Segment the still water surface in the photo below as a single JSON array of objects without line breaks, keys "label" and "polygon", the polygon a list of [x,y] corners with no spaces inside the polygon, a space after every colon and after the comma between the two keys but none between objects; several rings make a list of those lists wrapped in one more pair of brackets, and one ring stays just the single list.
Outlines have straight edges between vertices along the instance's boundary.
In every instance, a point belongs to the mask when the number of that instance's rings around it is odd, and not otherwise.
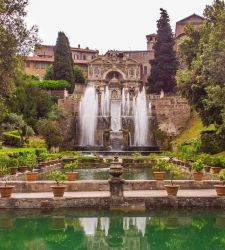
[{"label": "still water surface", "polygon": [[36,210],[31,212],[15,210],[16,211],[0,211],[0,250],[59,250],[63,249],[68,250],[107,250],[111,249],[120,250],[158,250],[165,249],[178,250],[182,249],[187,250],[199,250],[203,249],[212,250],[225,250],[225,214],[224,210],[214,210],[208,211],[204,210],[192,211],[183,210],[175,211],[166,211],[162,210],[158,211],[142,213],[127,213],[95,211],[85,211],[65,210],[49,213],[43,213]]}]

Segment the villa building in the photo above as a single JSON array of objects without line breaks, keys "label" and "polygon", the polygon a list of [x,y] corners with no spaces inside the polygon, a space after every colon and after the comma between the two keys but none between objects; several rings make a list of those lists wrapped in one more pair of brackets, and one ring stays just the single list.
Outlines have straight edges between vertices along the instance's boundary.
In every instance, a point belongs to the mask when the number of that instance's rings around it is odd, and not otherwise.
[{"label": "villa building", "polygon": [[[25,71],[30,74],[36,75],[37,76],[41,79],[44,77],[47,67],[53,64],[54,60],[54,46],[50,45],[39,45],[35,47],[35,49],[33,55],[26,58],[26,66]],[[85,75],[87,75],[88,62],[94,58],[99,54],[99,51],[90,49],[88,47],[84,48],[81,48],[79,44],[77,48],[72,47],[71,49],[73,61],[74,61],[74,65],[76,65],[80,66],[83,70]]]},{"label": "villa building", "polygon": [[[25,72],[32,74],[39,76],[42,80],[48,66],[53,64],[54,60],[54,46],[50,45],[40,45],[35,48],[33,56],[27,57],[26,61],[26,65]],[[154,59],[154,51],[153,47],[155,42],[156,42],[157,36],[156,34],[150,34],[146,36],[147,42],[147,46],[146,50],[137,50],[115,51],[119,54],[121,53],[125,56],[138,62],[140,67],[140,80],[144,83],[146,82],[151,70],[150,60]],[[88,64],[90,61],[98,56],[99,52],[98,50],[93,50],[88,48],[81,48],[79,44],[77,48],[71,48],[72,56],[75,65],[80,66],[83,70],[86,77],[88,74]],[[185,26],[190,22],[194,27],[198,29],[204,21],[204,18],[195,14],[193,14],[177,22],[176,24],[174,38],[175,36],[175,50],[177,50],[177,41],[185,35]],[[110,51],[109,51],[104,55],[106,56]]]}]

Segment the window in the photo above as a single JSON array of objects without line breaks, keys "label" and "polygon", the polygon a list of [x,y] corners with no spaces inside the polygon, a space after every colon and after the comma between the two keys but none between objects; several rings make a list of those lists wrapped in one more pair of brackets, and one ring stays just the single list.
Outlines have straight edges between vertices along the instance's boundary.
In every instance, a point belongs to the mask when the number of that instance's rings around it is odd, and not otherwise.
[{"label": "window", "polygon": [[38,63],[36,63],[35,66],[36,69],[39,69],[40,68],[40,64]]},{"label": "window", "polygon": [[86,55],[83,55],[83,60],[86,60]]},{"label": "window", "polygon": [[147,66],[144,66],[144,75],[147,75],[148,71]]},{"label": "window", "polygon": [[29,68],[30,68],[30,62],[26,62],[26,67]]},{"label": "window", "polygon": [[41,69],[45,69],[45,64],[43,63],[41,63]]},{"label": "window", "polygon": [[143,57],[146,58],[148,54],[147,52],[143,52]]}]

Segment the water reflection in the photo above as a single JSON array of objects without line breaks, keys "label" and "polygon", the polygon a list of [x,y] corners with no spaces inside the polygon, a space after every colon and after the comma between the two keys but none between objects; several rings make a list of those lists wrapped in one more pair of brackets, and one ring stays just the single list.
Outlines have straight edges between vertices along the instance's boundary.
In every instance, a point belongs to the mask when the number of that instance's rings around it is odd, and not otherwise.
[{"label": "water reflection", "polygon": [[29,249],[36,250],[57,250],[62,249],[97,250],[122,249],[133,250],[164,249],[225,249],[225,212],[220,210],[219,212],[202,212],[198,213],[190,212],[186,213],[170,212],[164,212],[139,214],[103,214],[99,212],[91,213],[84,213],[76,214],[76,212],[49,215],[49,214],[30,215],[6,213],[0,211],[0,249],[8,250],[25,250]]}]

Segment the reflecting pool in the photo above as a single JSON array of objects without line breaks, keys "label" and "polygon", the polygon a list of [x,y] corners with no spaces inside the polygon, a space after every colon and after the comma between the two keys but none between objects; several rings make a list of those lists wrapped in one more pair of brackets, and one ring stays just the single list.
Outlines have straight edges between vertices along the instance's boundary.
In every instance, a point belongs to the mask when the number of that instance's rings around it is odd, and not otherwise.
[{"label": "reflecting pool", "polygon": [[[75,169],[78,173],[78,175],[77,179],[80,180],[107,180],[110,178],[109,173],[109,168],[97,168],[87,169],[83,168],[85,169]],[[152,180],[154,179],[153,174],[153,170],[150,168],[124,168],[123,171],[122,178],[126,180]],[[183,174],[174,178],[180,180],[182,179],[185,180],[192,179],[191,175],[185,173]],[[39,180],[48,179],[47,176],[43,176],[39,178]],[[169,175],[167,173],[166,175],[166,179],[169,179]]]},{"label": "reflecting pool", "polygon": [[63,249],[70,250],[101,250],[117,249],[137,250],[184,249],[188,250],[193,249],[202,249],[219,250],[225,249],[225,214],[224,210],[203,210],[191,211],[184,210],[174,211],[158,211],[142,213],[122,213],[116,212],[90,211],[60,210],[56,212],[46,213],[38,211],[23,211],[19,210],[11,211],[0,211],[0,250],[59,250]]}]

